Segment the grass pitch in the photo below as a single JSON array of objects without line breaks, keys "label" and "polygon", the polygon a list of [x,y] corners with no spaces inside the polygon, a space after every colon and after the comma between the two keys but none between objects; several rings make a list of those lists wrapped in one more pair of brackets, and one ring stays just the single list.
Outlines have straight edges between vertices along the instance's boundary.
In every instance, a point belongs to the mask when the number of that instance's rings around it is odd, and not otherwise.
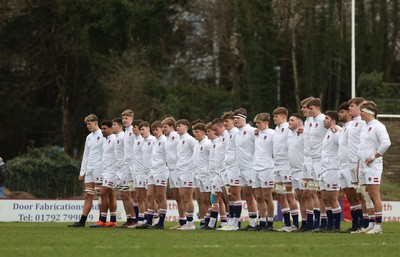
[{"label": "grass pitch", "polygon": [[[175,256],[181,257],[192,256],[200,257],[205,256],[210,257],[219,256],[280,256],[284,257],[293,256],[375,256],[398,256],[400,249],[400,223],[383,223],[384,234],[380,235],[370,235],[311,233],[285,233],[251,232],[193,231],[159,230],[142,230],[111,228],[68,228],[66,223],[12,223],[0,223],[0,255],[5,257],[44,256],[58,257],[71,256],[81,257],[88,256],[116,256],[120,257],[127,256],[158,256],[162,257]],[[343,229],[347,229],[351,223],[343,223]],[[281,223],[274,223],[276,228],[280,227]],[[175,225],[167,222],[167,227]]]}]

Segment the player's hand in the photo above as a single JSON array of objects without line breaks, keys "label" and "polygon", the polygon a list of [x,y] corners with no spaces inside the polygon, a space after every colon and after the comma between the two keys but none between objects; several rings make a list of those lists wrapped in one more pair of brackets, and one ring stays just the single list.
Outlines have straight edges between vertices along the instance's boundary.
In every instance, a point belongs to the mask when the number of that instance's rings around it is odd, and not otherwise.
[{"label": "player's hand", "polygon": [[78,179],[79,180],[83,180],[84,178],[84,176],[80,176],[79,174]]},{"label": "player's hand", "polygon": [[303,133],[304,131],[304,126],[302,126],[297,129],[297,134],[299,135]]},{"label": "player's hand", "polygon": [[366,165],[369,166],[370,166],[370,165],[373,161],[369,156],[365,161]]},{"label": "player's hand", "polygon": [[331,128],[331,131],[334,133],[338,132],[340,129],[340,127],[339,126],[335,126]]}]

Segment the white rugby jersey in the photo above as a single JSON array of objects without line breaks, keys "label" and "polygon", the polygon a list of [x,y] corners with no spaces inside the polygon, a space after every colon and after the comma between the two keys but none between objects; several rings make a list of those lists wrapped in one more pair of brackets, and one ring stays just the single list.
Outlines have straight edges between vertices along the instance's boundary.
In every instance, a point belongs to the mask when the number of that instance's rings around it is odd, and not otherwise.
[{"label": "white rugby jersey", "polygon": [[324,127],[324,123],[325,115],[321,114],[314,118],[313,119],[312,125],[310,128],[310,155],[313,160],[318,161],[322,158],[321,157],[322,142],[324,138],[327,131],[328,130]]},{"label": "white rugby jersey", "polygon": [[228,131],[227,130],[228,134],[225,140],[225,165],[226,169],[228,169],[232,167],[238,166],[237,158],[236,153],[236,148],[235,139],[238,132],[238,128],[234,127]]},{"label": "white rugby jersey", "polygon": [[310,137],[311,126],[312,128],[313,117],[307,117],[304,123],[303,135],[304,145],[304,158],[311,158],[311,154]]},{"label": "white rugby jersey", "polygon": [[288,122],[285,122],[281,124],[276,126],[274,135],[273,140],[273,154],[275,165],[282,165],[289,162],[288,151],[288,147],[287,142],[288,138],[288,134],[290,130],[288,126]]},{"label": "white rugby jersey", "polygon": [[126,166],[129,167],[133,166],[134,162],[133,146],[134,144],[135,139],[135,135],[133,132],[133,126],[131,126],[125,129],[124,140],[124,157]]},{"label": "white rugby jersey", "polygon": [[[387,151],[391,144],[390,138],[387,131],[386,126],[379,121],[375,119],[366,124],[362,129],[360,136],[360,143],[358,151],[358,156],[363,163],[369,157],[370,157],[377,152],[382,155]],[[382,156],[378,158],[373,162],[382,162]]]},{"label": "white rugby jersey", "polygon": [[225,130],[221,136],[220,135],[216,144],[215,154],[216,166],[216,172],[219,174],[223,174],[221,173],[225,172],[225,162],[226,148],[226,144],[229,133]]},{"label": "white rugby jersey", "polygon": [[211,141],[209,139],[205,138],[204,139],[200,141],[195,145],[193,153],[193,158],[194,174],[200,177],[208,176],[209,177],[210,176],[209,169],[209,164],[210,152],[212,145]]},{"label": "white rugby jersey", "polygon": [[143,168],[143,174],[149,175],[150,173],[151,168],[152,164],[151,158],[154,144],[156,140],[157,139],[153,136],[151,135],[146,138],[143,139],[142,148]]},{"label": "white rugby jersey", "polygon": [[358,160],[358,150],[360,142],[360,134],[362,129],[365,125],[365,121],[361,120],[360,116],[353,118],[353,121],[349,127],[348,136],[348,140],[349,158],[350,162],[357,162]]},{"label": "white rugby jersey", "polygon": [[144,140],[142,136],[140,134],[136,136],[135,135],[134,147],[133,145],[134,163],[134,174],[143,174],[144,167],[143,166],[143,155],[142,148]]},{"label": "white rugby jersey", "polygon": [[116,173],[116,167],[117,162],[116,161],[114,147],[115,149],[115,140],[116,138],[114,134],[111,134],[106,137],[103,143],[102,164],[102,174],[111,173]]},{"label": "white rugby jersey", "polygon": [[178,175],[186,174],[190,173],[193,174],[193,155],[194,147],[197,143],[197,142],[192,136],[187,133],[185,134],[180,136],[177,147],[177,160],[176,171]]},{"label": "white rugby jersey", "polygon": [[169,171],[173,171],[176,169],[177,159],[177,146],[179,139],[179,134],[175,131],[171,131],[173,132],[170,132],[166,139],[165,146],[166,161]]},{"label": "white rugby jersey", "polygon": [[350,121],[348,122],[343,124],[343,126],[340,131],[339,138],[339,159],[341,164],[345,164],[350,162],[349,155],[348,140],[348,136],[349,128],[351,125],[352,121]]},{"label": "white rugby jersey", "polygon": [[273,152],[273,139],[275,131],[276,130],[270,129],[264,129],[266,130],[259,131],[258,135],[255,136],[255,147],[254,160],[254,164],[253,166],[254,170],[258,171],[266,169],[273,169],[274,167]]},{"label": "white rugby jersey", "polygon": [[159,137],[158,138],[157,137],[152,150],[151,161],[151,174],[155,174],[166,173],[168,172],[166,161],[165,147],[165,143],[167,139],[164,134]]},{"label": "white rugby jersey", "polygon": [[255,128],[251,126],[247,123],[245,126],[239,129],[235,139],[237,159],[240,170],[248,170],[253,168],[254,159],[255,143]]},{"label": "white rugby jersey", "polygon": [[219,138],[214,138],[216,139],[211,140],[211,145],[209,159],[209,164],[208,169],[211,176],[211,177],[215,177],[218,174],[216,168],[216,147],[219,140]]},{"label": "white rugby jersey", "polygon": [[122,131],[115,135],[115,143],[114,150],[116,161],[117,176],[120,178],[125,177],[121,174],[126,174],[127,171],[126,168],[124,157],[124,140],[123,142],[124,136],[124,131]]},{"label": "white rugby jersey", "polygon": [[304,158],[304,134],[302,133],[298,133],[298,132],[297,128],[296,130],[290,130],[288,134],[288,139],[287,143],[288,145],[288,153],[290,164],[292,168],[293,171],[301,171],[303,166]]},{"label": "white rugby jersey", "polygon": [[81,165],[80,176],[81,176],[85,175],[88,171],[93,170],[101,169],[102,165],[102,148],[104,140],[104,138],[100,129],[98,129],[98,130],[89,134],[86,138],[84,150],[83,157]]},{"label": "white rugby jersey", "polygon": [[322,142],[321,157],[321,168],[323,171],[330,170],[330,169],[339,170],[340,166],[339,159],[339,152],[338,154],[339,146],[339,132],[334,133],[329,129],[328,129]]}]

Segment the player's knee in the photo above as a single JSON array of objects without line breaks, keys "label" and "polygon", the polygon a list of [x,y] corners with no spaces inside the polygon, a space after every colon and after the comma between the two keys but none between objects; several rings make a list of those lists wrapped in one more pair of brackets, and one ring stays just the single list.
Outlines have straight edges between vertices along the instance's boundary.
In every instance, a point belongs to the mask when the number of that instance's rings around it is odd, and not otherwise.
[{"label": "player's knee", "polygon": [[371,198],[369,193],[366,191],[366,187],[367,186],[363,185],[361,186],[360,187],[361,193],[364,199],[367,210],[368,209],[374,208],[374,206]]},{"label": "player's knee", "polygon": [[280,194],[285,194],[286,190],[286,186],[285,188],[284,186],[280,184],[276,184],[275,187],[277,194],[282,195]]},{"label": "player's knee", "polygon": [[93,196],[95,193],[95,189],[90,187],[86,187],[85,190],[85,194],[91,196]]}]

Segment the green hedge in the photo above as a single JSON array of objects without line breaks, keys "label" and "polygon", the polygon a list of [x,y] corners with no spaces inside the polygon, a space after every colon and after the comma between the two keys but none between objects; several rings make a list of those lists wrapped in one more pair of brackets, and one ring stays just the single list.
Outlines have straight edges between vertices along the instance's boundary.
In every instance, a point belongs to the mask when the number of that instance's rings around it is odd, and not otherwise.
[{"label": "green hedge", "polygon": [[8,172],[6,183],[6,187],[13,191],[24,191],[30,193],[39,198],[63,198],[82,195],[82,183],[77,178],[79,174],[80,163],[66,155],[60,147],[46,147],[44,148],[38,148],[30,150],[27,154],[17,157],[7,162]]}]

